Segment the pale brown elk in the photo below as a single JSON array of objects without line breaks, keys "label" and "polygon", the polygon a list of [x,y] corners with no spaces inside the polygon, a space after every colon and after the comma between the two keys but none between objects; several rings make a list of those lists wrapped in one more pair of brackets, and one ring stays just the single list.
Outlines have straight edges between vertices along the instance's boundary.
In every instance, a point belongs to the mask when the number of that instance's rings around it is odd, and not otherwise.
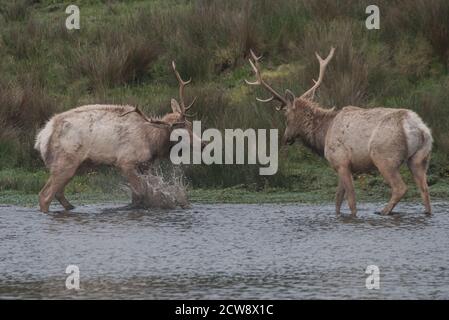
[{"label": "pale brown elk", "polygon": [[165,115],[161,118],[149,118],[137,107],[125,105],[85,105],[53,116],[38,134],[35,145],[50,172],[50,177],[39,194],[39,204],[41,212],[48,212],[51,201],[56,198],[67,211],[74,208],[64,196],[64,189],[74,175],[81,164],[88,162],[117,166],[129,182],[132,192],[132,204],[140,207],[144,190],[143,184],[139,178],[138,171],[139,166],[144,163],[151,163],[158,159],[168,157],[171,148],[176,142],[170,141],[170,133],[176,128],[184,128],[189,132],[191,144],[196,139],[201,139],[193,134],[191,122],[187,120],[187,112],[192,106],[195,100],[187,107],[184,101],[184,88],[191,80],[183,81],[176,69],[175,63],[172,61],[172,67],[179,83],[179,104],[175,99],[171,100],[172,112]]},{"label": "pale brown elk", "polygon": [[393,209],[407,191],[407,187],[400,174],[400,168],[403,163],[407,164],[421,193],[426,213],[431,214],[431,207],[426,174],[429,163],[432,144],[432,138],[430,130],[416,113],[408,109],[376,108],[367,109],[353,106],[346,106],[339,110],[324,108],[313,101],[316,90],[322,82],[327,65],[334,55],[335,49],[331,48],[328,58],[323,59],[316,53],[320,65],[319,76],[312,87],[299,97],[295,97],[291,91],[286,90],[285,95],[281,95],[265,82],[261,74],[259,64],[259,58],[251,50],[251,57],[249,61],[256,76],[256,82],[245,81],[250,85],[258,85],[263,87],[271,93],[271,97],[264,100],[256,98],[260,102],[268,102],[275,99],[282,104],[275,109],[285,112],[286,122],[286,127],[283,139],[284,144],[291,144],[298,138],[307,146],[320,155],[325,157],[338,175],[339,180],[336,195],[336,213],[339,214],[344,197],[346,196],[352,215],[356,215],[356,201],[353,182],[353,173],[363,173],[377,168],[392,190],[391,199],[381,212],[386,215],[391,213]]}]

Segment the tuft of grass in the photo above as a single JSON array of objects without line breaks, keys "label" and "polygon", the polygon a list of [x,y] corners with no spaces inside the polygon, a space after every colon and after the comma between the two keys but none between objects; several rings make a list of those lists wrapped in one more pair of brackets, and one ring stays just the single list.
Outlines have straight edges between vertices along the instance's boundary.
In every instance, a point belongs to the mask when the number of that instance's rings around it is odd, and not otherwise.
[{"label": "tuft of grass", "polygon": [[156,60],[158,49],[151,43],[142,39],[134,39],[124,42],[119,41],[112,47],[103,46],[95,47],[90,50],[80,49],[75,52],[75,62],[73,69],[75,73],[74,77],[85,77],[89,79],[90,87],[97,89],[106,89],[110,87],[139,82],[148,74],[151,64]]},{"label": "tuft of grass", "polygon": [[24,0],[4,1],[4,0],[0,2],[0,13],[6,21],[11,22],[18,21],[22,21],[26,19],[28,15],[29,11],[29,6],[35,1],[29,0]]},{"label": "tuft of grass", "polygon": [[4,167],[13,167],[18,166],[33,167],[41,163],[35,158],[36,154],[33,148],[35,135],[38,128],[58,109],[55,100],[46,94],[45,88],[31,79],[27,78],[18,83],[0,84],[0,125],[0,151],[0,164]]}]

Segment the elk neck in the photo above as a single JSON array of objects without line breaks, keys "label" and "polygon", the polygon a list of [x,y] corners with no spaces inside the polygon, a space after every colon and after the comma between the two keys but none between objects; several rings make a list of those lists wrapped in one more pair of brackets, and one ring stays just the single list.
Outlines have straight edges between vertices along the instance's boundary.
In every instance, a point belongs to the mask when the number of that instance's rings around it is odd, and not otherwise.
[{"label": "elk neck", "polygon": [[152,152],[153,154],[153,158],[163,158],[168,157],[170,150],[172,142],[170,140],[170,132],[168,129],[155,127],[153,126],[147,126],[147,139],[150,143]]},{"label": "elk neck", "polygon": [[297,123],[299,127],[299,136],[303,143],[313,151],[323,157],[324,153],[326,136],[332,122],[339,111],[336,111],[335,108],[330,109],[324,108],[317,103],[304,99],[299,99],[296,101],[297,117]]}]

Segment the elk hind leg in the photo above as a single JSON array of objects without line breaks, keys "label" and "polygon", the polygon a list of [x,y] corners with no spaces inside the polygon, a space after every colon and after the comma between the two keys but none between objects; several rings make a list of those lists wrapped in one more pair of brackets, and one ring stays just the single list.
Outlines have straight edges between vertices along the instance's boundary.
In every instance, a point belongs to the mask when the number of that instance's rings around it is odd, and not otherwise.
[{"label": "elk hind leg", "polygon": [[339,215],[340,215],[341,211],[341,206],[343,202],[345,193],[345,189],[342,181],[339,179],[336,193],[335,197],[336,205],[336,214]]},{"label": "elk hind leg", "polygon": [[408,161],[408,166],[412,174],[416,184],[420,191],[421,195],[425,208],[425,214],[431,214],[432,210],[431,208],[429,190],[427,182],[427,177],[426,173],[428,165],[430,158],[428,154],[424,155],[419,152],[412,157]]},{"label": "elk hind leg", "polygon": [[74,175],[78,166],[72,164],[68,166],[61,166],[62,169],[57,168],[57,169],[52,170],[51,175],[49,179],[44,187],[39,194],[39,198],[40,210],[45,213],[49,211],[49,207],[53,199],[56,197],[67,211],[71,205],[64,196],[63,191],[65,187]]},{"label": "elk hind leg", "polygon": [[48,199],[49,188],[50,189],[52,181],[52,176],[50,176],[46,183],[39,193],[39,203],[40,211],[44,213],[47,213],[49,210],[49,206],[51,202],[51,199],[50,201],[46,200]]},{"label": "elk hind leg", "polygon": [[71,210],[75,208],[66,198],[64,194],[64,186],[63,189],[55,194],[55,197],[60,203],[64,208],[66,210]]},{"label": "elk hind leg", "polygon": [[383,164],[375,164],[384,178],[391,188],[392,193],[390,199],[388,203],[381,212],[382,215],[387,215],[391,213],[394,208],[397,204],[407,192],[407,187],[402,178],[400,174],[400,165],[391,165],[388,163]]}]

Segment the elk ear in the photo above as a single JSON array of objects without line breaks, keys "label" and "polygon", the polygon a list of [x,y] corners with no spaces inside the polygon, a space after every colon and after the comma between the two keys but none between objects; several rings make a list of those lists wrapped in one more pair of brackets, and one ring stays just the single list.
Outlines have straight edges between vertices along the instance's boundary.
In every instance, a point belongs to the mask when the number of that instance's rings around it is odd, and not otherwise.
[{"label": "elk ear", "polygon": [[294,105],[294,101],[296,98],[296,97],[293,92],[287,89],[286,91],[285,89],[285,96],[286,100],[289,105],[289,106],[293,106]]},{"label": "elk ear", "polygon": [[171,101],[171,107],[173,111],[173,112],[182,113],[181,108],[179,104],[176,100],[172,98]]},{"label": "elk ear", "polygon": [[286,99],[288,103],[293,104],[294,100],[295,102],[296,97],[294,93],[287,89],[286,91],[285,89],[285,99]]}]

